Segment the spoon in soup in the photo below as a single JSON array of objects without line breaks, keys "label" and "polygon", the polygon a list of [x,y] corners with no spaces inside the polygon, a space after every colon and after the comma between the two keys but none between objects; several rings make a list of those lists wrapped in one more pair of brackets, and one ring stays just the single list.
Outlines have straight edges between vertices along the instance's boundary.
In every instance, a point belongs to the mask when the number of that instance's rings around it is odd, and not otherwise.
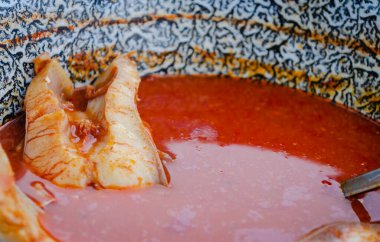
[{"label": "spoon in soup", "polygon": [[341,184],[341,187],[345,197],[349,197],[354,195],[372,190],[380,187],[380,169],[376,169],[376,170],[371,171],[347,180]]}]

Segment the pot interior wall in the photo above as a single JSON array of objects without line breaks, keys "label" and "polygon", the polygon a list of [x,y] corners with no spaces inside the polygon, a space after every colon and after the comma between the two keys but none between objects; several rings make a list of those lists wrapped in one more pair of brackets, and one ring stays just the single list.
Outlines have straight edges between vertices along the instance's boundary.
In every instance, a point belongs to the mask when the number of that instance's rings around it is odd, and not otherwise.
[{"label": "pot interior wall", "polygon": [[259,79],[318,95],[353,109],[374,120],[380,121],[380,88],[379,65],[380,35],[378,17],[379,7],[376,3],[347,1],[339,2],[332,1],[308,3],[309,2],[267,1],[263,0],[252,2],[218,0],[209,2],[199,1],[97,1],[75,0],[37,1],[21,0],[16,3],[1,1],[0,6],[1,25],[0,34],[0,78],[2,82],[0,89],[0,125],[21,112],[27,85],[34,76],[32,60],[41,53],[46,52],[60,60],[78,86],[93,81],[114,57],[121,53],[127,53],[137,61],[139,70],[143,76],[154,73],[163,74],[212,74]]}]

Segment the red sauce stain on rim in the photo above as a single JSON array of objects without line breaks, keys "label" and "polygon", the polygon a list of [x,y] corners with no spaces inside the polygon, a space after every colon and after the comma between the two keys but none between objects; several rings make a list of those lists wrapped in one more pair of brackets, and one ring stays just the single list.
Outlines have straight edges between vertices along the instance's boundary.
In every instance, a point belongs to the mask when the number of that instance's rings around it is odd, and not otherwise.
[{"label": "red sauce stain on rim", "polygon": [[[307,85],[308,94],[316,94],[330,100],[339,93],[344,92],[346,86],[343,79],[339,75],[333,74],[322,73],[318,75],[310,75],[304,70],[292,70],[266,63],[259,62],[256,60],[241,58],[237,58],[235,54],[225,54],[222,58],[215,53],[204,50],[198,46],[193,46],[194,51],[192,59],[194,63],[201,63],[205,66],[222,66],[226,67],[225,71],[227,76],[240,78],[239,77],[253,78],[259,76],[276,76],[278,80],[288,80],[280,84],[298,89],[301,83]],[[94,81],[101,70],[105,70],[108,65],[118,54],[115,50],[115,46],[112,45],[89,52],[79,52],[73,55],[68,58],[68,69],[71,74],[71,78],[76,81],[82,82],[86,80]],[[143,63],[153,69],[160,65],[167,59],[180,58],[180,54],[175,51],[160,52],[148,51],[132,51],[125,54],[138,63]],[[379,94],[376,90],[363,90],[354,100],[352,108],[370,117],[373,110],[371,105]],[[335,100],[336,104],[344,106],[343,100],[339,99]],[[338,96],[345,95],[340,94]]]},{"label": "red sauce stain on rim", "polygon": [[[98,27],[117,25],[122,25],[145,24],[154,21],[167,20],[172,21],[180,19],[197,20],[205,20],[215,22],[226,22],[232,25],[251,26],[255,25],[274,32],[278,32],[289,35],[294,35],[303,38],[312,40],[326,45],[343,46],[349,46],[365,54],[379,54],[380,50],[376,45],[365,39],[359,39],[349,36],[337,37],[339,36],[332,36],[328,33],[306,29],[280,26],[278,26],[272,23],[266,23],[254,20],[255,19],[242,19],[227,17],[213,16],[211,17],[207,14],[189,14],[178,13],[174,14],[153,15],[151,14],[128,19],[120,18],[114,18],[110,19],[104,18],[96,20],[86,20],[82,21],[77,19],[74,25],[66,23],[61,26],[40,31],[19,37],[19,35],[12,39],[6,39],[0,42],[0,44],[7,45],[18,45],[22,44],[26,41],[37,41],[55,34],[59,35],[69,31],[74,32],[76,28],[82,28],[91,26]],[[41,18],[46,18],[52,21],[60,21],[62,24],[64,20],[52,15],[40,15],[36,13],[31,16],[32,17],[24,20],[30,21]]]},{"label": "red sauce stain on rim", "polygon": [[185,241],[292,241],[320,225],[337,221],[380,221],[380,191],[372,191],[352,201],[345,199],[339,187],[340,181],[379,167],[380,126],[353,113],[311,96],[286,88],[258,83],[246,80],[198,76],[176,77],[145,77],[139,91],[140,101],[138,105],[143,120],[149,124],[158,147],[174,156],[175,160],[167,165],[172,177],[172,187],[155,186],[140,190],[97,190],[90,187],[83,189],[69,189],[59,188],[20,167],[21,151],[14,148],[17,142],[9,143],[11,139],[10,133],[20,129],[22,122],[16,122],[4,128],[0,133],[1,143],[8,141],[7,149],[18,176],[18,184],[26,194],[31,193],[31,182],[40,181],[55,200],[44,207],[45,214],[41,221],[47,230],[62,241]]}]

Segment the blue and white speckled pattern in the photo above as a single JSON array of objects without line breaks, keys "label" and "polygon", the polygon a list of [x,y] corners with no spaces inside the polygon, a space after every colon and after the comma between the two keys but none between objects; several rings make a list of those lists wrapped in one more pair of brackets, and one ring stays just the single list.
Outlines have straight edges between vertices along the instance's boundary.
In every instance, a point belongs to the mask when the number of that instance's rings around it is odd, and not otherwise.
[{"label": "blue and white speckled pattern", "polygon": [[[0,0],[0,80],[0,124],[11,118],[22,109],[22,101],[28,84],[34,75],[31,60],[42,52],[47,52],[52,56],[58,58],[78,84],[92,81],[112,57],[121,52],[130,54],[137,60],[139,69],[143,75],[153,73],[188,74],[205,73],[264,79],[276,83],[319,95],[354,109],[375,120],[380,121],[380,79],[379,75],[380,31],[380,3],[376,1],[352,1],[348,0],[334,1],[294,1],[276,0],[236,1],[226,0],[196,1],[132,0],[128,1],[84,0],[20,0],[16,1]],[[93,64],[83,72],[77,65],[83,63],[83,59]]]}]

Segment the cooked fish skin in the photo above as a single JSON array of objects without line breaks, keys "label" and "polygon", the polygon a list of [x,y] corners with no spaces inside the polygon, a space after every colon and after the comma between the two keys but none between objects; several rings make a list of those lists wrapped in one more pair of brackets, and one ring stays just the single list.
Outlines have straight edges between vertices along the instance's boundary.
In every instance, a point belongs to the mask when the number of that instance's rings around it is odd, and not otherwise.
[{"label": "cooked fish skin", "polygon": [[38,220],[38,217],[43,211],[33,203],[26,195],[22,193],[16,185],[14,175],[7,156],[1,145],[0,146],[0,224],[0,241],[19,242],[48,242],[55,241],[41,226]]},{"label": "cooked fish skin", "polygon": [[[26,120],[26,136],[24,150],[24,159],[34,173],[60,186],[81,187],[91,184],[100,188],[112,188],[117,189],[134,188],[156,184],[169,185],[169,176],[159,156],[159,152],[154,143],[149,131],[144,125],[139,115],[136,103],[136,98],[140,80],[135,64],[125,56],[121,56],[115,59],[104,73],[97,80],[94,84],[86,89],[88,102],[85,110],[77,111],[69,101],[74,91],[73,85],[57,61],[50,59],[47,55],[36,58],[35,63],[37,75],[32,81],[28,89],[25,100]],[[98,136],[90,148],[82,149],[72,142],[72,124],[84,136]]]}]

